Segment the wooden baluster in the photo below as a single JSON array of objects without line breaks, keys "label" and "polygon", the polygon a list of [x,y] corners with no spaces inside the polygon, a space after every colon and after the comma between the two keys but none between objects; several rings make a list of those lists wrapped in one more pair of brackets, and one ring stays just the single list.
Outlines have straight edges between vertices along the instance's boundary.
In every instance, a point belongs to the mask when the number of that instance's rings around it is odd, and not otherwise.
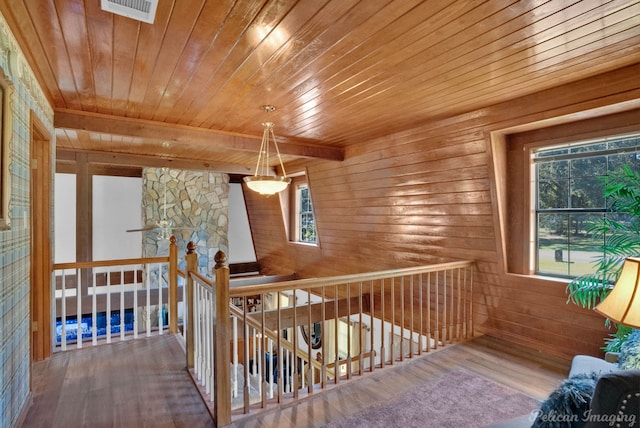
[{"label": "wooden baluster", "polygon": [[178,248],[175,236],[171,236],[169,250],[169,332],[173,334],[178,333]]},{"label": "wooden baluster", "polygon": [[[334,343],[335,351],[333,371],[334,371],[334,381],[336,385],[340,379],[339,354],[339,290],[338,285],[336,285],[334,297],[334,305],[335,309],[334,314]],[[323,354],[323,358],[327,358]],[[309,354],[311,357],[311,350]]]},{"label": "wooden baluster", "polygon": [[225,426],[231,424],[231,402],[229,369],[230,365],[230,314],[229,301],[229,269],[227,265],[227,258],[224,252],[218,251],[214,257],[216,263],[214,271],[215,272],[216,304],[214,339],[215,343],[214,347],[215,351],[214,362],[215,381],[214,385],[215,405],[215,417],[217,426]]},{"label": "wooden baluster", "polygon": [[409,355],[411,359],[415,352],[413,348],[414,340],[413,341],[415,331],[414,322],[414,277],[412,274],[409,278],[409,284],[410,292],[409,290],[410,313],[410,335],[409,348],[410,352]]},{"label": "wooden baluster", "polygon": [[370,316],[369,317],[370,327],[369,331],[370,335],[370,366],[369,371],[372,372],[374,371],[375,361],[375,351],[374,347],[375,331],[375,324],[374,319],[375,309],[374,300],[375,302],[374,293],[374,281],[370,280],[369,295],[368,299],[370,307],[369,312]]},{"label": "wooden baluster", "polygon": [[194,368],[194,330],[195,326],[194,309],[194,282],[190,275],[191,272],[196,272],[198,264],[198,257],[195,252],[196,246],[191,240],[187,245],[187,253],[185,257],[186,263],[186,300],[186,310],[184,326],[186,333],[186,352],[187,368]]},{"label": "wooden baluster", "polygon": [[265,362],[265,358],[267,350],[267,340],[265,328],[265,315],[266,297],[265,293],[261,293],[261,313],[259,349],[258,368],[259,379],[261,380],[261,407],[265,409],[267,400],[267,378],[266,373],[267,367]]},{"label": "wooden baluster", "polygon": [[363,366],[364,362],[363,353],[363,316],[363,302],[362,298],[363,292],[363,287],[362,282],[359,282],[358,289],[358,345],[358,375],[362,376],[363,372]]},{"label": "wooden baluster", "polygon": [[[352,375],[351,371],[352,367],[352,341],[351,318],[351,284],[347,282],[347,299],[346,297],[347,305],[347,314],[346,318],[347,322],[347,348],[346,367],[346,378],[351,379]],[[338,366],[336,366],[336,370],[340,370]]]},{"label": "wooden baluster", "polygon": [[460,340],[461,336],[461,297],[461,269],[459,268],[456,270],[457,274],[457,279],[456,283],[457,287],[456,312],[456,319],[455,323],[456,327],[455,334],[457,340]]},{"label": "wooden baluster", "polygon": [[[423,349],[423,345],[422,345],[424,337],[423,322],[424,322],[423,315],[423,288],[422,279],[423,275],[419,273],[417,286],[418,288],[418,299],[419,305],[418,309],[419,313],[418,315],[419,321],[419,336],[420,338],[418,350],[418,355],[422,355]],[[427,338],[427,344],[429,339]]]},{"label": "wooden baluster", "polygon": [[391,289],[390,296],[391,302],[390,306],[391,316],[391,325],[390,346],[389,344],[390,352],[389,350],[390,355],[389,364],[392,365],[394,364],[396,356],[394,351],[395,337],[395,326],[396,322],[395,307],[395,279],[393,276],[390,280],[390,291]]},{"label": "wooden baluster", "polygon": [[439,272],[435,272],[435,281],[434,285],[435,289],[434,297],[435,299],[435,311],[434,334],[434,349],[438,349],[440,338],[439,315],[440,311],[439,300]]},{"label": "wooden baluster", "polygon": [[400,352],[399,350],[400,361],[404,361],[405,354],[404,350],[405,332],[405,281],[404,283],[405,278],[403,275],[400,279],[400,289],[399,296],[401,300],[400,317]]},{"label": "wooden baluster", "polygon": [[384,327],[385,317],[385,301],[384,296],[385,280],[381,278],[380,283],[380,296],[381,304],[380,308],[381,312],[381,318],[380,316],[381,322],[380,336],[381,341],[380,356],[380,367],[384,368],[385,365],[386,355]]},{"label": "wooden baluster", "polygon": [[427,314],[426,318],[427,322],[427,352],[429,352],[431,347],[432,340],[431,335],[431,271],[427,275],[427,304],[426,302],[427,310]]},{"label": "wooden baluster", "polygon": [[473,265],[470,269],[469,292],[469,316],[468,314],[469,326],[468,333],[470,337],[474,337],[473,316],[473,276],[474,270],[473,272]]}]

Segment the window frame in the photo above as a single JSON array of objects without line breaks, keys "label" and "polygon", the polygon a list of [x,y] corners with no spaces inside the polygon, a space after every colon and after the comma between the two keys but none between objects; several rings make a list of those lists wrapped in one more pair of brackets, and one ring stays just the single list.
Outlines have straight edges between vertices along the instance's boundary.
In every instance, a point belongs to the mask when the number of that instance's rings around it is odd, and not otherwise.
[{"label": "window frame", "polygon": [[[288,222],[289,242],[293,244],[304,245],[318,247],[320,246],[320,239],[317,224],[317,217],[314,208],[313,193],[305,172],[292,177],[292,181],[289,187],[288,199],[289,198]],[[309,190],[309,197],[311,204],[311,211],[314,221],[316,241],[314,242],[301,241],[300,239],[299,216],[300,196],[299,188],[305,185]]]},{"label": "window frame", "polygon": [[[604,185],[600,183],[601,178],[615,171],[623,164],[627,164],[627,160],[618,158],[619,155],[635,154],[635,158],[632,162],[634,168],[638,167],[637,161],[640,157],[640,133],[624,135],[616,135],[585,141],[579,141],[558,145],[547,146],[530,151],[533,177],[531,191],[533,195],[532,212],[535,233],[533,237],[535,243],[532,255],[535,274],[540,275],[571,279],[590,272],[590,268],[585,267],[585,259],[580,260],[579,252],[586,252],[592,256],[600,253],[590,248],[588,236],[575,236],[571,231],[574,225],[573,221],[579,221],[580,217],[610,217],[610,202],[604,196]],[[561,222],[566,222],[566,235],[558,235],[564,242],[559,242],[554,249],[555,262],[563,261],[563,249],[567,252],[566,266],[556,272],[553,264],[546,271],[543,266],[550,261],[549,256],[541,257],[542,226],[541,216],[558,216]],[[545,206],[540,189],[544,182],[555,183],[565,189],[561,193],[560,206],[555,205]],[[559,176],[545,176],[545,164],[557,164],[561,168],[566,161],[565,171]],[[622,141],[631,142],[633,146],[611,148],[610,143],[618,143]],[[543,151],[566,151],[566,153],[559,153],[540,156]],[[585,203],[575,197],[581,190],[586,197]],[[596,192],[588,196],[590,187]],[[596,145],[605,146],[598,149]],[[587,242],[587,247],[581,248]],[[589,168],[584,167],[584,162]]]},{"label": "window frame", "polygon": [[536,263],[535,178],[535,167],[532,160],[533,151],[548,147],[606,138],[622,137],[640,133],[640,108],[617,113],[536,128],[526,127],[526,130],[495,131],[491,133],[493,163],[496,170],[496,193],[498,197],[501,252],[505,273],[540,277],[563,281],[569,281],[566,277],[551,276],[536,273]]}]

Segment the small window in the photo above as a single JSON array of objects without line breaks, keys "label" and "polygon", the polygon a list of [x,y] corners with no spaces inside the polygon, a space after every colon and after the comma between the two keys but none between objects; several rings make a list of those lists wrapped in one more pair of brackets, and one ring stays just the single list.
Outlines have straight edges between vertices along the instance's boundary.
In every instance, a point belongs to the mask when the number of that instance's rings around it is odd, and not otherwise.
[{"label": "small window", "polygon": [[536,244],[536,273],[546,275],[565,277],[574,277],[592,272],[594,256],[600,254],[603,242],[595,239],[587,231],[595,219],[613,217],[619,221],[626,221],[623,214],[610,212],[609,201],[604,198],[604,184],[601,178],[625,165],[635,170],[640,169],[640,135],[632,137],[610,139],[578,144],[570,144],[537,150],[533,155],[534,169],[533,191],[535,208]]},{"label": "small window", "polygon": [[307,183],[302,184],[296,184],[295,189],[296,194],[295,199],[295,239],[298,242],[317,244],[317,236],[310,191]]}]

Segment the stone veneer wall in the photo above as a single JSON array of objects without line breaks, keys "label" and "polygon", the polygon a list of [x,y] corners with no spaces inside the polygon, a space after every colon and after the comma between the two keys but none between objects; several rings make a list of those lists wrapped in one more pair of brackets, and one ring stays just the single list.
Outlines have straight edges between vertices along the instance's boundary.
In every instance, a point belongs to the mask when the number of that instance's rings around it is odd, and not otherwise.
[{"label": "stone veneer wall", "polygon": [[[55,134],[53,127],[53,111],[20,50],[3,17],[0,14],[0,66],[14,86],[12,109],[13,117],[13,134],[11,140],[10,166],[11,178],[10,216],[11,228],[0,232],[0,427],[10,427],[15,426],[28,401],[30,384],[30,261],[30,140],[30,116],[32,111],[47,128],[53,139]],[[56,144],[51,144],[53,157]],[[54,173],[52,169],[51,174],[52,183]]]},{"label": "stone veneer wall", "polygon": [[[182,170],[163,168],[144,168],[143,173],[142,221],[145,226],[164,218],[165,208],[165,187],[166,189],[166,217],[174,226],[173,234],[176,238],[179,250],[179,258],[183,259],[188,241],[193,241],[196,245],[200,274],[211,276],[215,263],[213,258],[218,249],[228,253],[228,210],[229,178],[228,174],[209,172]],[[169,239],[162,239],[158,231],[143,233],[143,257],[163,256],[168,254]],[[185,263],[181,260],[181,269]]]}]

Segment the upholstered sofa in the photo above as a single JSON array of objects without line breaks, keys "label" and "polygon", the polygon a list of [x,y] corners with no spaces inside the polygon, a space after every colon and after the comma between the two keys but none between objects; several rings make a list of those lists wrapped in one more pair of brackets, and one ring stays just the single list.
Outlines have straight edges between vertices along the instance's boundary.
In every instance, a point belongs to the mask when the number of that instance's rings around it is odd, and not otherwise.
[{"label": "upholstered sofa", "polygon": [[621,370],[602,374],[598,380],[592,399],[590,412],[586,418],[585,428],[626,427],[638,427],[640,423],[640,370]]}]

